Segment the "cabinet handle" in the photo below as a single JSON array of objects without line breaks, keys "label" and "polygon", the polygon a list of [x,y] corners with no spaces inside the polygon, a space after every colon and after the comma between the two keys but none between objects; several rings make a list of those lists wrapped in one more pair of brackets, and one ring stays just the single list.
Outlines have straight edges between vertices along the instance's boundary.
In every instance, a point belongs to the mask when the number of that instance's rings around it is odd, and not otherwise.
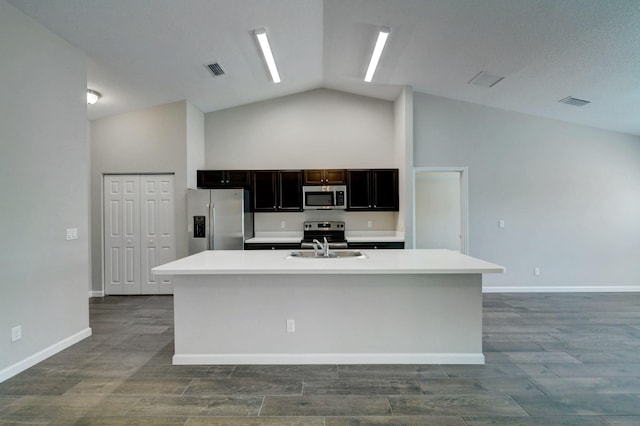
[{"label": "cabinet handle", "polygon": [[229,183],[229,180],[226,180],[226,183]]},{"label": "cabinet handle", "polygon": [[372,206],[375,208],[378,206],[376,205]]},{"label": "cabinet handle", "polygon": [[221,180],[220,183],[224,183],[224,180]]}]

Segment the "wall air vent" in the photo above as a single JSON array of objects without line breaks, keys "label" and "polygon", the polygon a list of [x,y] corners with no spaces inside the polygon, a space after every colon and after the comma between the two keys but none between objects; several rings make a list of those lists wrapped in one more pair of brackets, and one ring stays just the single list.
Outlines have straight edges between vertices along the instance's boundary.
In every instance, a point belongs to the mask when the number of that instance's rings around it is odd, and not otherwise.
[{"label": "wall air vent", "polygon": [[584,106],[590,103],[590,101],[588,101],[576,98],[570,96],[563,99],[559,100],[559,102],[569,105],[580,107]]},{"label": "wall air vent", "polygon": [[215,63],[207,64],[206,66],[213,75],[214,76],[220,76],[225,74],[224,70],[223,70],[218,62],[213,62]]},{"label": "wall air vent", "polygon": [[472,79],[467,82],[470,84],[491,88],[504,79],[504,77],[499,76],[490,74],[484,71],[480,71],[479,73],[475,75]]}]

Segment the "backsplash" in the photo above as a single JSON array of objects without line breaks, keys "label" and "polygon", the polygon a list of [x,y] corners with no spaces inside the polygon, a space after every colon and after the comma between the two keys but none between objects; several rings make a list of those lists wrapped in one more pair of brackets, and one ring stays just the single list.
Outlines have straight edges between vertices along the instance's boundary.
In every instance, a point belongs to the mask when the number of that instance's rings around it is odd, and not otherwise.
[{"label": "backsplash", "polygon": [[[344,221],[345,225],[347,231],[395,231],[396,227],[398,212],[354,212],[335,210],[327,211],[308,211],[297,213],[254,213],[254,226],[255,232],[280,232],[303,231],[303,221],[321,221],[325,220]],[[371,221],[371,227],[367,226]],[[281,226],[284,221],[284,227]]]}]

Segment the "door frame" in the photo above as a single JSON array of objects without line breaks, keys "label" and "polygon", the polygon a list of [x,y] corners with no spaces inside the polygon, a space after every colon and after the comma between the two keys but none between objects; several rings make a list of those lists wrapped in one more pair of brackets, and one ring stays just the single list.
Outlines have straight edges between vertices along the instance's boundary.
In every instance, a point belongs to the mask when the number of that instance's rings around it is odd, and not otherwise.
[{"label": "door frame", "polygon": [[461,212],[460,225],[461,239],[460,243],[461,249],[461,254],[469,255],[469,243],[468,232],[469,228],[468,217],[468,167],[413,167],[413,192],[412,196],[413,208],[413,243],[415,248],[417,244],[416,236],[416,194],[417,188],[416,181],[418,173],[425,172],[437,173],[450,172],[460,173],[460,199]]}]

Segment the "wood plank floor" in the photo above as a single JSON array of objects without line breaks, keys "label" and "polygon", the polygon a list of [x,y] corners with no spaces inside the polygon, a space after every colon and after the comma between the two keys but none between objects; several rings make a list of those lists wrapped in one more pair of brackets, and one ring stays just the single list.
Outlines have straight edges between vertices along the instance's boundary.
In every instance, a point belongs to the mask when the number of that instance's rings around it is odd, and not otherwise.
[{"label": "wood plank floor", "polygon": [[173,334],[171,297],[110,297],[90,299],[92,337],[0,384],[0,425],[28,424],[51,425],[441,425],[640,425],[640,293],[576,293],[572,294],[484,294],[484,347],[486,366],[436,365],[367,366],[363,365],[267,366],[172,366]]}]

